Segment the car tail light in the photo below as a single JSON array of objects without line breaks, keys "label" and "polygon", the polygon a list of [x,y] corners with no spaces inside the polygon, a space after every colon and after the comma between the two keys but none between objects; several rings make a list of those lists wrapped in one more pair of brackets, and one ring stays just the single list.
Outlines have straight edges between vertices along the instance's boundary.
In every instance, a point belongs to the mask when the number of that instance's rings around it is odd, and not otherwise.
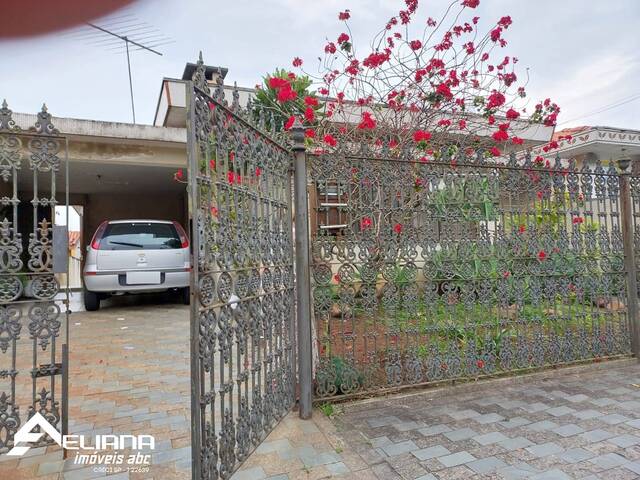
[{"label": "car tail light", "polygon": [[181,248],[188,248],[189,246],[189,240],[184,229],[183,228],[177,221],[172,222],[179,236],[181,243]]},{"label": "car tail light", "polygon": [[91,248],[95,250],[99,250],[101,240],[104,234],[107,227],[108,223],[107,221],[103,221],[95,232],[91,242]]}]

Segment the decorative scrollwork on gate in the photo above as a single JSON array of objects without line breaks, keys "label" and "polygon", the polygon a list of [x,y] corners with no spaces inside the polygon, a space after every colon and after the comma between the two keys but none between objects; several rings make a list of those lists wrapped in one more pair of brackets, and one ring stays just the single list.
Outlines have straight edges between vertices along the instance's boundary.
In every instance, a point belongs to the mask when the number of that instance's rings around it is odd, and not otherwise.
[{"label": "decorative scrollwork on gate", "polygon": [[[514,155],[505,163],[479,158],[452,157],[450,148],[441,150],[433,161],[423,162],[407,150],[393,158],[339,151],[311,156],[313,295],[319,362],[316,369],[316,396],[326,398],[461,377],[477,377],[502,372],[613,356],[630,353],[621,226],[619,175],[614,166],[578,164],[557,157],[548,168],[534,163],[528,155],[518,160]],[[640,191],[640,181],[632,181],[632,187]]]},{"label": "decorative scrollwork on gate", "polygon": [[[0,225],[0,379],[4,380],[0,387],[0,454],[4,453],[14,445],[14,435],[22,422],[39,412],[61,433],[66,433],[61,418],[61,408],[66,408],[66,398],[61,398],[61,382],[66,360],[61,353],[60,344],[66,342],[65,327],[66,315],[55,302],[60,286],[53,269],[52,244],[52,225],[62,170],[61,149],[66,143],[52,123],[52,118],[44,106],[32,128],[20,128],[12,118],[12,112],[4,101],[0,113],[0,177],[8,193],[0,198],[2,213]],[[45,445],[54,441],[47,436],[43,436],[38,444]],[[24,355],[31,364],[30,369],[25,369]],[[23,402],[30,397],[31,402]]]},{"label": "decorative scrollwork on gate", "polygon": [[189,180],[191,187],[192,225],[196,262],[194,269],[196,301],[192,302],[191,321],[197,325],[197,337],[192,339],[192,349],[197,352],[198,366],[191,379],[196,385],[198,410],[194,412],[194,467],[200,479],[228,478],[294,402],[292,330],[294,316],[290,176],[291,152],[264,130],[264,116],[250,107],[240,108],[237,91],[230,94],[231,104],[226,101],[221,75],[211,88],[206,77],[207,71],[201,57],[194,70],[189,114]]}]

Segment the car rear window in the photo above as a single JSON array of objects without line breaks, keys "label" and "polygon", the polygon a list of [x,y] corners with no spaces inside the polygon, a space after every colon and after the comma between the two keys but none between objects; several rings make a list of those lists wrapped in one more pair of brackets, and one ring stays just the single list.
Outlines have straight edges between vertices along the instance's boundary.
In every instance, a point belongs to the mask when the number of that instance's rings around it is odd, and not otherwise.
[{"label": "car rear window", "polygon": [[108,225],[100,242],[100,250],[136,250],[145,249],[149,250],[164,249],[177,249],[181,248],[181,242],[177,231],[173,224],[142,222],[134,222],[130,223],[116,223]]}]

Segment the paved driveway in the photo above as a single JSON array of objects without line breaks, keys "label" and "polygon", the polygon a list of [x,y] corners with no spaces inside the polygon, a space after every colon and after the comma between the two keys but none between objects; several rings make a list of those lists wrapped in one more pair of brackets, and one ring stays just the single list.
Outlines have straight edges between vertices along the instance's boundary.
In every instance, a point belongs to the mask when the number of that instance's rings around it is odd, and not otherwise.
[{"label": "paved driveway", "polygon": [[[281,424],[249,460],[238,476],[244,480],[271,478],[278,480],[324,478],[335,476],[358,479],[529,479],[640,479],[640,366],[632,359],[560,370],[522,377],[496,380],[346,404],[330,425],[317,410],[313,426],[294,419]],[[317,433],[305,434],[305,430],[324,432],[324,442]]]},{"label": "paved driveway", "polygon": [[[113,300],[99,312],[76,312],[70,316],[70,433],[90,435],[107,433],[122,434],[149,434],[155,436],[156,448],[152,455],[152,465],[149,472],[118,474],[117,480],[129,478],[182,479],[190,478],[190,425],[189,328],[188,307],[155,296]],[[92,466],[78,468],[69,461],[63,463],[59,448],[50,447],[30,450],[28,457],[13,461],[4,455],[0,464],[0,478],[23,479],[85,479],[106,476],[108,472],[96,472]]]}]

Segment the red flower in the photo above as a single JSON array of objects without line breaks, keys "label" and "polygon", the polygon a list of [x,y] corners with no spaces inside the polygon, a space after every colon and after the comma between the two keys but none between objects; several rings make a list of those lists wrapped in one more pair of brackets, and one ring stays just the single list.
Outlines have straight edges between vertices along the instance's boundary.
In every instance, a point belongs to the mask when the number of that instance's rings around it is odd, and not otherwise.
[{"label": "red flower", "polygon": [[453,95],[449,87],[446,83],[441,83],[436,89],[436,94],[440,95],[444,97],[449,100],[453,97]]},{"label": "red flower", "polygon": [[304,116],[307,121],[307,122],[312,123],[315,121],[315,112],[313,108],[309,106],[305,109]]},{"label": "red flower", "polygon": [[486,106],[487,109],[493,109],[497,107],[499,107],[504,104],[506,100],[504,95],[503,94],[499,92],[494,90],[488,98],[488,102]]},{"label": "red flower", "polygon": [[495,141],[499,142],[503,142],[508,140],[509,138],[509,134],[505,131],[501,129],[493,133],[492,137]]},{"label": "red flower", "polygon": [[312,139],[315,138],[315,134],[316,134],[315,130],[311,128],[309,128],[305,130],[305,137],[308,138]]},{"label": "red flower", "polygon": [[467,124],[465,120],[460,120],[458,123],[459,128],[460,130],[464,130],[466,128]]},{"label": "red flower", "polygon": [[339,12],[339,20],[345,21],[349,19],[350,17],[350,10],[348,9],[343,12]]},{"label": "red flower", "polygon": [[208,102],[208,105],[210,110],[214,110],[215,108],[215,104],[212,102]]},{"label": "red flower", "polygon": [[255,172],[256,177],[260,177],[260,176],[262,172],[261,168],[260,167],[256,167]]},{"label": "red flower", "polygon": [[296,119],[295,120],[295,116],[290,116],[286,123],[285,122],[284,129],[286,130],[290,130],[292,127]]},{"label": "red flower", "polygon": [[219,216],[218,215],[218,211],[217,207],[213,206],[212,206],[210,210],[212,215],[215,217]]},{"label": "red flower", "polygon": [[494,156],[496,156],[496,157],[501,155],[501,151],[496,147],[495,146],[490,149],[490,153]]},{"label": "red flower", "polygon": [[409,44],[410,48],[415,51],[420,49],[422,48],[422,44],[420,40],[411,40]]},{"label": "red flower", "polygon": [[363,112],[362,115],[361,121],[358,126],[358,129],[371,130],[375,128],[376,126],[376,122],[375,118],[373,118],[370,112]]},{"label": "red flower", "polygon": [[512,143],[518,145],[523,145],[524,141],[522,138],[515,136],[511,138]]},{"label": "red flower", "polygon": [[211,159],[209,162],[209,165],[212,170],[215,170],[216,166],[216,162],[215,159]]},{"label": "red flower", "polygon": [[227,173],[227,179],[229,184],[234,184],[235,179],[235,175],[233,171],[229,170]]},{"label": "red flower", "polygon": [[485,365],[484,361],[480,359],[478,360],[477,360],[476,364],[479,369],[483,369]]},{"label": "red flower", "polygon": [[178,169],[174,175],[174,179],[177,180],[183,180],[184,178],[184,174],[182,169]]},{"label": "red flower", "polygon": [[298,67],[302,66],[303,62],[299,57],[295,57],[293,60],[292,64],[294,67]]},{"label": "red flower", "polygon": [[325,53],[332,54],[334,54],[335,53],[337,49],[334,43],[332,42],[331,42],[327,44],[324,49]]},{"label": "red flower", "polygon": [[332,135],[328,134],[326,134],[323,139],[325,143],[333,147],[334,147],[337,145],[337,141],[336,140]]},{"label": "red flower", "polygon": [[297,92],[291,88],[290,84],[286,84],[288,85],[278,90],[277,97],[278,101],[282,103],[295,100],[297,97]]},{"label": "red flower", "polygon": [[512,108],[510,108],[506,113],[506,118],[511,120],[516,119],[520,116],[520,113],[515,110]]},{"label": "red flower", "polygon": [[431,133],[423,130],[417,130],[414,134],[413,139],[414,137],[414,141],[418,143],[424,141],[424,142],[428,142],[431,138]]},{"label": "red flower", "polygon": [[372,225],[372,221],[370,217],[364,217],[361,219],[360,226],[361,230],[364,230],[370,228]]},{"label": "red flower", "polygon": [[461,4],[462,5],[469,8],[475,8],[479,5],[480,1],[481,0],[463,0]]},{"label": "red flower", "polygon": [[306,96],[304,100],[304,103],[308,106],[316,106],[318,105],[318,101],[317,98],[310,96]]},{"label": "red flower", "polygon": [[508,271],[504,271],[503,274],[503,278],[506,279],[510,277],[511,275],[512,274]]},{"label": "red flower", "polygon": [[345,33],[341,33],[337,39],[337,43],[339,44],[343,44],[349,41],[350,37]]},{"label": "red flower", "polygon": [[583,217],[577,216],[579,217],[574,217],[572,221],[574,225],[575,224],[582,224],[584,221]]},{"label": "red flower", "polygon": [[401,233],[403,229],[403,225],[399,223],[396,223],[394,227],[394,232],[398,234],[400,234]]},{"label": "red flower", "polygon": [[288,86],[290,87],[289,81],[285,79],[277,77],[273,77],[269,78],[268,83],[269,87],[273,89],[280,89],[285,87]]},{"label": "red flower", "polygon": [[526,230],[526,226],[523,224],[521,224],[518,229],[519,233],[524,233]]},{"label": "red flower", "polygon": [[498,21],[498,25],[506,29],[512,24],[512,20],[510,16],[504,16]]},{"label": "red flower", "polygon": [[545,251],[544,250],[540,250],[538,254],[538,258],[540,261],[544,261],[546,259],[547,255]]},{"label": "red flower", "polygon": [[341,276],[339,274],[335,274],[334,277],[333,277],[336,282],[336,283],[340,283],[341,281]]}]

